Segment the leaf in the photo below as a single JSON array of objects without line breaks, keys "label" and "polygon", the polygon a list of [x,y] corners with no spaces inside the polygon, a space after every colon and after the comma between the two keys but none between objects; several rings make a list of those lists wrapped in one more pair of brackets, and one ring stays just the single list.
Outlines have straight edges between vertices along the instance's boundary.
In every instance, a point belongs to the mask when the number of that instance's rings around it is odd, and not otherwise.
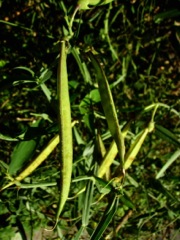
[{"label": "leaf", "polygon": [[176,136],[176,135],[166,128],[164,128],[164,127],[160,125],[156,125],[155,130],[155,134],[165,140],[172,144],[177,145],[175,146],[180,147],[180,142]]},{"label": "leaf", "polygon": [[180,203],[179,199],[177,199],[176,195],[174,195],[172,191],[172,193],[162,184],[164,183],[159,180],[157,180],[153,178],[151,178],[150,180],[149,178],[149,183],[151,188],[154,189],[156,190],[154,191],[159,191],[161,193],[169,199],[173,200],[175,202]]},{"label": "leaf", "polygon": [[45,83],[43,83],[39,86],[41,86],[41,88],[49,102],[51,101],[51,93],[48,87],[47,87]]},{"label": "leaf", "polygon": [[26,169],[25,169],[17,176],[11,181],[3,187],[0,190],[1,191],[21,181],[28,176],[44,161],[54,149],[57,145],[59,142],[59,135],[57,135],[51,139],[47,145],[35,159],[30,163]]},{"label": "leaf", "polygon": [[97,146],[97,150],[100,155],[101,159],[102,158],[104,157],[106,153],[106,149],[104,145],[104,143],[100,134],[98,132],[96,139]]},{"label": "leaf", "polygon": [[49,102],[51,101],[51,92],[47,86],[46,86],[45,82],[49,79],[50,79],[52,75],[52,71],[51,71],[48,69],[42,69],[42,72],[40,76],[37,80],[37,84],[40,85],[42,90],[46,96]]},{"label": "leaf", "polygon": [[90,94],[86,95],[80,103],[79,105],[79,109],[81,114],[85,114],[89,112],[90,107],[91,103],[91,99],[90,99],[89,95]]},{"label": "leaf", "polygon": [[81,136],[80,135],[76,127],[74,126],[73,130],[74,132],[75,137],[78,145],[83,144],[84,146],[85,143]]},{"label": "leaf", "polygon": [[135,206],[131,200],[128,196],[129,195],[125,194],[124,195],[120,197],[120,202],[121,202],[129,208],[134,209],[135,209]]},{"label": "leaf", "polygon": [[82,100],[79,105],[79,107],[81,114],[84,114],[89,112],[89,108],[90,108],[92,104],[100,102],[101,100],[100,96],[99,91],[98,89],[94,89],[90,91],[90,93],[85,96]]},{"label": "leaf", "polygon": [[98,89],[94,89],[90,92],[90,96],[93,102],[96,103],[100,102],[101,101],[100,94]]},{"label": "leaf", "polygon": [[92,84],[92,82],[90,74],[87,66],[85,62],[81,60],[81,55],[80,57],[79,49],[75,47],[74,46],[71,50],[72,54],[74,57],[76,61],[78,66],[83,78],[86,83]]},{"label": "leaf", "polygon": [[178,150],[174,152],[165,164],[161,169],[156,176],[156,179],[158,179],[164,176],[165,171],[166,171],[175,160],[179,158],[180,154],[180,149],[178,149]]},{"label": "leaf", "polygon": [[1,59],[0,60],[0,68],[3,68],[8,62],[9,64],[9,61]]},{"label": "leaf", "polygon": [[22,66],[18,66],[20,67],[16,67],[13,69],[18,69],[27,71],[28,72],[32,75],[33,78],[35,75],[34,70],[33,72],[30,68]]},{"label": "leaf", "polygon": [[108,205],[104,212],[104,214],[102,218],[97,227],[91,236],[90,240],[99,240],[101,237],[103,233],[107,228],[110,222],[114,216],[117,210],[119,201],[119,198],[115,195],[111,200]]},{"label": "leaf", "polygon": [[[33,123],[31,127],[26,131],[25,135],[28,139],[28,135],[29,135],[29,139],[24,141],[19,142],[15,147],[12,153],[11,157],[11,161],[9,167],[9,174],[11,175],[15,175],[25,164],[29,159],[30,161],[36,149],[37,145],[39,141],[39,138],[36,137],[40,132],[37,131],[39,125],[41,121],[42,120],[39,120],[34,123]],[[34,138],[29,134],[34,134]]]},{"label": "leaf", "polygon": [[89,222],[90,214],[90,210],[92,202],[93,197],[94,185],[94,181],[88,181],[86,189],[86,193],[84,201],[83,211],[82,216],[82,226],[87,226]]},{"label": "leaf", "polygon": [[0,139],[8,141],[17,141],[19,140],[15,137],[16,138],[9,136],[5,135],[0,133]]},{"label": "leaf", "polygon": [[31,83],[35,83],[35,81],[33,80],[28,80],[22,79],[24,80],[18,80],[13,82],[13,86],[17,86],[17,85]]},{"label": "leaf", "polygon": [[[7,129],[8,133],[5,134],[1,133],[0,134],[0,139],[7,141],[21,141],[30,140],[43,135],[54,132],[57,132],[57,130],[51,131],[48,128],[47,131],[41,127],[36,127],[33,125],[29,127],[24,129],[19,135],[19,133],[15,133],[13,132],[9,129]],[[36,115],[34,114],[33,114],[31,115]],[[11,135],[12,133],[12,137]]]},{"label": "leaf", "polygon": [[45,69],[44,71],[44,68],[38,80],[38,83],[41,84],[45,82],[49,79],[50,79],[52,75],[52,71],[48,69]]},{"label": "leaf", "polygon": [[164,20],[168,18],[172,18],[180,16],[180,11],[177,9],[171,9],[173,10],[166,11],[158,14],[154,16],[154,19],[155,23],[159,24],[160,23]]},{"label": "leaf", "polygon": [[33,140],[35,139],[32,140],[19,142],[15,147],[13,152],[11,156],[11,161],[9,167],[9,174],[11,175],[15,175],[24,165],[27,161],[31,159],[35,151],[37,144],[37,140]]},{"label": "leaf", "polygon": [[73,239],[74,240],[79,240],[81,236],[82,235],[85,228],[86,227],[82,226],[81,227],[78,231]]},{"label": "leaf", "polygon": [[93,134],[94,135],[95,134],[94,131],[95,130],[94,123],[94,114],[93,114],[89,113],[91,114],[86,114],[83,116],[83,120],[85,124],[88,128]]}]

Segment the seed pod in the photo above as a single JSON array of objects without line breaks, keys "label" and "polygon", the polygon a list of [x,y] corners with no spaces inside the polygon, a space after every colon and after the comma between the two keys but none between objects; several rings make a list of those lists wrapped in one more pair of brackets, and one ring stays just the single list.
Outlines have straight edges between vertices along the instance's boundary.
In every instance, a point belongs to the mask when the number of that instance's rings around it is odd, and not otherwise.
[{"label": "seed pod", "polygon": [[91,6],[97,6],[107,4],[115,0],[79,0],[78,3],[79,9],[84,10],[90,9]]}]

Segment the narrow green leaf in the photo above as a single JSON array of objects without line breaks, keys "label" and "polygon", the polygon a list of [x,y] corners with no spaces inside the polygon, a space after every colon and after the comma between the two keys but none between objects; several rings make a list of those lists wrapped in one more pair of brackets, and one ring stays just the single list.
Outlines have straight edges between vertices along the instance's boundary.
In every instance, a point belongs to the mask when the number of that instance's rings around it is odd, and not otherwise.
[{"label": "narrow green leaf", "polygon": [[96,140],[97,144],[97,145],[98,152],[100,155],[102,159],[104,157],[106,153],[106,149],[104,145],[104,143],[100,134],[98,132]]},{"label": "narrow green leaf", "polygon": [[180,154],[180,149],[179,149],[173,153],[169,159],[161,169],[156,176],[156,179],[158,179],[164,176],[165,171],[169,168],[172,163],[179,158]]},{"label": "narrow green leaf", "polygon": [[28,80],[24,79],[22,80],[18,80],[13,82],[13,86],[16,86],[22,84],[33,83],[34,85],[35,81],[33,80]]},{"label": "narrow green leaf", "polygon": [[2,20],[0,20],[0,23],[6,24],[14,27],[18,27],[27,31],[32,32],[32,29],[28,28],[25,27],[18,23],[13,23],[8,21]]},{"label": "narrow green leaf", "polygon": [[88,225],[89,220],[90,216],[90,210],[92,202],[93,197],[94,185],[94,181],[88,181],[87,188],[86,186],[86,191],[85,195],[84,204],[82,216],[82,226],[84,226],[84,227]]},{"label": "narrow green leaf", "polygon": [[85,143],[81,136],[80,135],[75,125],[73,128],[73,129],[76,140],[78,144],[78,145],[83,144],[84,146]]},{"label": "narrow green leaf", "polygon": [[[9,174],[11,175],[15,175],[25,164],[29,159],[30,161],[36,149],[37,145],[39,141],[39,138],[35,137],[32,139],[23,141],[22,141],[18,143],[15,147],[11,156],[11,161],[9,167]],[[40,125],[38,124],[42,121],[40,119],[33,124],[32,123],[31,128],[28,129],[25,134],[27,137],[29,133],[30,133]],[[37,129],[35,135],[36,137],[38,133]],[[30,131],[28,134],[28,130],[30,130]]]},{"label": "narrow green leaf", "polygon": [[129,195],[125,194],[120,197],[120,202],[124,203],[122,204],[125,205],[130,208],[133,209],[135,209],[135,206],[131,200],[128,196]]},{"label": "narrow green leaf", "polygon": [[77,233],[76,234],[74,238],[72,239],[75,240],[79,240],[81,236],[82,235],[85,228],[86,227],[82,226],[81,227]]},{"label": "narrow green leaf", "polygon": [[4,161],[0,160],[0,166],[4,169],[6,170],[7,173],[9,167],[8,164],[7,165]]},{"label": "narrow green leaf", "polygon": [[110,181],[102,180],[104,179],[95,176],[94,177],[96,181],[95,184],[96,182],[96,187],[98,188],[99,192],[103,194],[106,193],[106,194],[109,193],[111,192],[109,191],[116,192],[115,188],[112,186],[112,182]]},{"label": "narrow green leaf", "polygon": [[169,200],[169,198],[173,200],[175,202],[176,202],[180,203],[180,200],[178,199],[177,198],[173,193],[172,191],[172,193],[162,184],[164,183],[159,180],[157,180],[153,178],[152,177],[149,181],[151,188],[155,189],[157,192],[157,190],[167,197]]},{"label": "narrow green leaf", "polygon": [[38,83],[41,84],[45,82],[49,79],[50,79],[52,75],[52,71],[48,69],[43,69],[41,74],[38,80]]},{"label": "narrow green leaf", "polygon": [[104,212],[104,214],[99,223],[97,227],[91,236],[90,240],[99,240],[104,232],[107,228],[109,224],[114,216],[116,212],[118,207],[119,199],[115,194],[113,198],[112,198]]},{"label": "narrow green leaf", "polygon": [[175,146],[180,147],[180,142],[176,136],[176,135],[166,128],[160,125],[156,125],[155,130],[155,134],[165,140],[172,144],[177,145]]},{"label": "narrow green leaf", "polygon": [[84,123],[88,128],[93,135],[95,134],[94,119],[94,114],[93,113],[89,113],[88,115],[88,113],[84,115],[83,118]]},{"label": "narrow green leaf", "polygon": [[154,19],[155,23],[159,24],[159,23],[168,18],[172,18],[180,16],[180,12],[179,9],[173,9],[171,10],[159,13],[154,16]]},{"label": "narrow green leaf", "polygon": [[85,82],[88,83],[92,84],[91,77],[87,67],[85,63],[85,62],[82,61],[80,55],[79,50],[76,46],[76,49],[74,46],[71,50],[72,53],[76,61],[80,71],[82,75]]},{"label": "narrow green leaf", "polygon": [[156,107],[156,106],[168,109],[169,112],[172,112],[179,117],[180,116],[179,111],[178,111],[170,106],[166,104],[158,102],[159,103],[154,103],[145,107],[142,112],[142,113],[145,112],[146,112]]},{"label": "narrow green leaf", "polygon": [[22,66],[18,66],[20,67],[16,67],[13,69],[18,69],[27,71],[28,72],[32,75],[33,78],[35,75],[34,70],[33,72],[30,68]]},{"label": "narrow green leaf", "polygon": [[18,139],[16,137],[14,138],[10,136],[5,135],[0,133],[0,138],[1,140],[12,141],[18,141]]},{"label": "narrow green leaf", "polygon": [[44,93],[46,97],[49,102],[51,101],[51,92],[48,87],[47,87],[45,83],[43,83],[40,85],[42,90]]}]

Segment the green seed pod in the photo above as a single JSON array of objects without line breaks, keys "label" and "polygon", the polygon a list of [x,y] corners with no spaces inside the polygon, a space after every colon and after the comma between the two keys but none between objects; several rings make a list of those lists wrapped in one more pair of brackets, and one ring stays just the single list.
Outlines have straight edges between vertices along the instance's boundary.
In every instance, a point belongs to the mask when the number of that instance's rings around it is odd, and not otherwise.
[{"label": "green seed pod", "polygon": [[109,3],[115,0],[78,0],[78,3],[79,9],[85,10],[90,9],[91,6],[100,5],[108,4]]}]

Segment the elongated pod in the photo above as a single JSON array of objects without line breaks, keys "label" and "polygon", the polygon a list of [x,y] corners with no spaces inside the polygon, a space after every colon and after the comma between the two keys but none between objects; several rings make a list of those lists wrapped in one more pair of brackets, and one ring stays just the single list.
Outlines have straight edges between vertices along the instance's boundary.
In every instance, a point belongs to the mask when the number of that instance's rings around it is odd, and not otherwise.
[{"label": "elongated pod", "polygon": [[67,200],[70,188],[71,181],[72,167],[73,150],[72,143],[72,137],[71,118],[71,114],[70,101],[68,85],[67,63],[66,62],[67,52],[66,45],[65,41],[61,41],[61,46],[60,57],[57,75],[57,81],[58,103],[58,112],[59,114],[58,118],[59,124],[59,133],[61,141],[60,142],[60,162],[61,166],[60,189],[60,195],[58,209],[56,215],[56,225],[57,223],[60,215],[62,211],[66,201]]},{"label": "elongated pod", "polygon": [[91,6],[95,6],[107,4],[115,0],[78,0],[78,4],[80,9],[85,10],[91,9],[90,8]]}]

